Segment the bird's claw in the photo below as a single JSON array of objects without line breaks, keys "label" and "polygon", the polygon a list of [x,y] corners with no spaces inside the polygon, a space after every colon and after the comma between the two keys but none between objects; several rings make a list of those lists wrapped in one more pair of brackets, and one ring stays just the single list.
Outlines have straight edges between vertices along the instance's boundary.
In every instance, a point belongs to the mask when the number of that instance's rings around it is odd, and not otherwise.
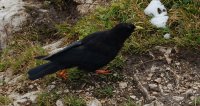
[{"label": "bird's claw", "polygon": [[57,73],[57,75],[58,77],[63,79],[66,80],[67,80],[67,77],[68,75],[65,70],[61,70],[61,71]]},{"label": "bird's claw", "polygon": [[96,74],[111,74],[111,71],[109,70],[96,70]]}]

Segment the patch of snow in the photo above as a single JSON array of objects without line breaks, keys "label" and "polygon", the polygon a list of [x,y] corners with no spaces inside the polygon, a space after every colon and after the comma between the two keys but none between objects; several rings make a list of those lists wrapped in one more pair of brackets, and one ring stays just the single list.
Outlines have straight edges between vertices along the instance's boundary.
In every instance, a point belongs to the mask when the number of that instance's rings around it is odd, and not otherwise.
[{"label": "patch of snow", "polygon": [[26,19],[28,15],[25,11],[24,5],[26,4],[21,0],[0,0],[0,49],[5,48],[6,46],[6,39],[8,35],[14,31],[16,31],[20,30],[20,27],[25,20],[26,22]]},{"label": "patch of snow", "polygon": [[159,28],[164,28],[166,27],[166,23],[169,17],[167,15],[167,10],[164,5],[159,1],[161,0],[152,0],[149,5],[145,8],[144,12],[146,15],[153,16],[153,17],[150,21],[152,24]]},{"label": "patch of snow", "polygon": [[158,17],[153,17],[150,21],[152,24],[159,28],[165,28],[166,26],[167,21],[169,17],[167,16],[156,16]]}]

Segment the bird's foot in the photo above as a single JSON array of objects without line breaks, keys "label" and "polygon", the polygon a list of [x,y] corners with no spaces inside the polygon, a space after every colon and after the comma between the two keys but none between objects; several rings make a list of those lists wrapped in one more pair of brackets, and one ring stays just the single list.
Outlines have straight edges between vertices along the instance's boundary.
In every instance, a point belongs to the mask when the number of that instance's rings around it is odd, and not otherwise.
[{"label": "bird's foot", "polygon": [[111,71],[109,70],[96,70],[96,74],[111,74]]},{"label": "bird's foot", "polygon": [[65,70],[62,70],[57,73],[57,77],[61,78],[62,79],[67,80],[68,74]]}]

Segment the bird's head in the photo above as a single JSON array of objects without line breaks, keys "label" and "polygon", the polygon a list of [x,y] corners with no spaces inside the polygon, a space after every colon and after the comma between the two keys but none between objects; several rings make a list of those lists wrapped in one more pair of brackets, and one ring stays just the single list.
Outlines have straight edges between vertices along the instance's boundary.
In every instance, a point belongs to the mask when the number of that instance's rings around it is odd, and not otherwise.
[{"label": "bird's head", "polygon": [[125,37],[125,38],[130,36],[131,34],[135,29],[136,28],[134,24],[128,23],[122,23],[118,24],[111,30],[115,32],[113,33],[116,33],[119,37],[119,35]]}]

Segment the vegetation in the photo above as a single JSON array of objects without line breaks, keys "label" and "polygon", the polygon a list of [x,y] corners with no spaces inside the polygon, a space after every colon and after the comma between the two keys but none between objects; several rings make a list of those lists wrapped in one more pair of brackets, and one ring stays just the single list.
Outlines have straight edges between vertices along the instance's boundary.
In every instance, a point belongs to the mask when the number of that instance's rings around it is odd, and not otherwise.
[{"label": "vegetation", "polygon": [[3,106],[4,105],[8,105],[11,101],[7,96],[0,95],[0,105]]},{"label": "vegetation", "polygon": [[[110,6],[100,6],[93,12],[81,18],[76,24],[72,25],[66,22],[60,24],[56,24],[52,30],[48,30],[45,26],[42,28],[31,28],[23,30],[25,33],[16,33],[14,37],[10,41],[7,48],[3,50],[0,54],[0,71],[5,71],[11,69],[14,74],[22,73],[26,74],[29,69],[36,66],[44,63],[44,61],[36,60],[34,58],[35,56],[42,55],[46,54],[42,47],[43,46],[56,38],[60,38],[64,36],[66,40],[63,45],[71,42],[75,40],[84,38],[84,37],[93,32],[102,30],[109,29],[119,22],[129,22],[141,27],[141,29],[135,31],[132,35],[126,42],[120,54],[113,62],[109,64],[109,68],[114,70],[122,68],[126,59],[125,56],[130,55],[137,53],[141,53],[146,52],[152,49],[152,47],[159,45],[175,45],[184,48],[191,48],[198,49],[200,46],[200,10],[199,12],[200,2],[197,0],[162,0],[168,10],[169,18],[166,28],[162,29],[158,29],[149,22],[149,17],[144,14],[143,10],[148,4],[150,0],[112,0]],[[56,93],[48,93],[46,92],[39,95],[38,99],[38,105],[41,106],[45,105],[46,106],[54,105],[55,101],[59,98]],[[113,93],[113,86],[108,86],[106,87],[100,88],[93,92],[96,97],[112,97]],[[81,99],[73,96],[67,96],[63,99],[65,104],[71,106],[84,106],[85,102]],[[69,69],[69,79],[71,80],[80,78],[82,74],[79,70],[75,69]],[[56,1],[46,0],[53,2],[59,10],[63,10],[62,5],[63,1],[61,0]],[[8,97],[0,96],[0,103],[5,104],[9,103]],[[51,82],[56,75],[51,75],[53,76],[45,77],[44,82]],[[169,39],[164,39],[163,35],[169,32],[173,37]],[[132,106],[132,101],[128,101],[125,106]],[[199,99],[197,99],[195,103],[199,103]],[[54,36],[47,36],[52,35]]]},{"label": "vegetation", "polygon": [[112,86],[107,85],[107,86],[97,89],[95,89],[94,93],[93,93],[95,97],[102,98],[108,97],[112,97],[113,95],[113,90],[114,90]]}]

